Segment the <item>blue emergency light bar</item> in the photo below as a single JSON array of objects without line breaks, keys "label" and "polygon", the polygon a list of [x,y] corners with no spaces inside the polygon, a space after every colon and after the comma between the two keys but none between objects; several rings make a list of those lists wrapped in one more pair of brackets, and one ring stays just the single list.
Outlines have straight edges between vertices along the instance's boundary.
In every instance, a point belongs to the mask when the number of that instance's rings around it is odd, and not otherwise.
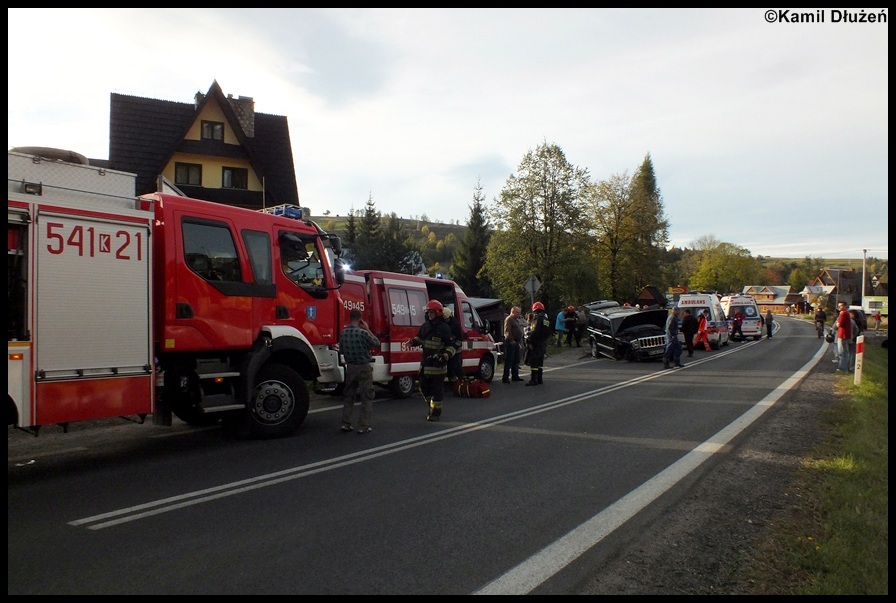
[{"label": "blue emergency light bar", "polygon": [[273,206],[268,208],[264,208],[258,211],[271,214],[283,216],[299,220],[309,220],[311,215],[310,208],[302,207],[292,204],[280,204],[282,205]]}]

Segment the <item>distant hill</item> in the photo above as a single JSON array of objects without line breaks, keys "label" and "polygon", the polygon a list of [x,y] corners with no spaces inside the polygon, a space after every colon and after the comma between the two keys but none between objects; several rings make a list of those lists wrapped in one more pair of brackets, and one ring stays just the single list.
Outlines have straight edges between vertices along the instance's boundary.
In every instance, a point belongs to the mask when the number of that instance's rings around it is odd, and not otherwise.
[{"label": "distant hill", "polygon": [[[417,236],[423,236],[419,233],[424,225],[439,239],[443,239],[451,232],[460,240],[467,227],[463,224],[448,224],[419,220],[414,220],[401,218],[404,230]],[[312,216],[312,220],[328,232],[339,234],[344,234],[347,216]],[[862,258],[850,259],[837,259],[829,260],[821,258],[825,268],[843,269],[861,271],[863,262]],[[802,262],[806,257],[788,258],[762,256],[759,261],[764,265],[778,263],[789,264]]]},{"label": "distant hill", "polygon": [[[854,259],[845,259],[841,258],[835,259],[820,259],[826,269],[835,269],[854,270],[860,273],[864,264],[862,258]],[[798,264],[804,260],[804,257],[798,258],[779,258],[763,256],[759,261],[764,266],[776,263],[789,264],[794,263]]]},{"label": "distant hill", "polygon": [[[467,228],[465,224],[447,224],[436,222],[400,218],[404,230],[413,236],[422,236],[421,231],[425,225],[439,239],[443,239],[450,233],[454,234],[460,240]],[[342,234],[346,231],[347,216],[312,216],[311,219],[329,233]]]}]

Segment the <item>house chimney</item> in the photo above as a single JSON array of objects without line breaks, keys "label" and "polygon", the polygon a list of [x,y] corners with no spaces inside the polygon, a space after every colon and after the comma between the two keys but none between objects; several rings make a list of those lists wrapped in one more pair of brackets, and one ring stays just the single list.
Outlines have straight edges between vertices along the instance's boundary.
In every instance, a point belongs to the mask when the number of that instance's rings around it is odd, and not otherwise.
[{"label": "house chimney", "polygon": [[201,91],[197,91],[197,92],[194,97],[194,104],[196,109],[198,109],[200,105],[204,100],[205,96]]},{"label": "house chimney", "polygon": [[249,97],[241,96],[237,99],[233,99],[232,96],[228,96],[228,100],[242,128],[244,133],[247,137],[254,138],[255,120],[254,101],[253,97]]}]

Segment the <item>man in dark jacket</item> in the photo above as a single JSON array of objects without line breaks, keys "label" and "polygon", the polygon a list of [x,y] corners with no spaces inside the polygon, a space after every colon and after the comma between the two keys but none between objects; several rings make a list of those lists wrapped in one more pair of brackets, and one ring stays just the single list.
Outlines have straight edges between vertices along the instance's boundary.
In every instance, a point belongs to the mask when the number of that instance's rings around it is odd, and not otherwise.
[{"label": "man in dark jacket", "polygon": [[520,323],[521,309],[519,306],[513,306],[510,313],[505,319],[503,330],[504,338],[503,342],[504,360],[503,376],[502,383],[509,383],[511,376],[513,381],[524,381],[519,375],[519,367],[521,350],[525,337],[524,329]]},{"label": "man in dark jacket", "polygon": [[551,321],[546,312],[543,304],[539,301],[534,303],[532,309],[532,315],[529,325],[529,335],[527,341],[527,362],[531,370],[530,380],[525,385],[532,386],[543,384],[543,366],[547,348],[547,343],[552,335],[552,328]]},{"label": "man in dark jacket", "polygon": [[822,306],[819,303],[816,308],[816,311],[814,316],[814,320],[817,332],[817,337],[822,338],[824,334],[824,331],[827,319],[827,316]]},{"label": "man in dark jacket", "polygon": [[692,357],[694,349],[694,339],[698,329],[698,322],[691,310],[686,308],[682,312],[683,317],[681,323],[681,330],[685,343],[688,357]]}]

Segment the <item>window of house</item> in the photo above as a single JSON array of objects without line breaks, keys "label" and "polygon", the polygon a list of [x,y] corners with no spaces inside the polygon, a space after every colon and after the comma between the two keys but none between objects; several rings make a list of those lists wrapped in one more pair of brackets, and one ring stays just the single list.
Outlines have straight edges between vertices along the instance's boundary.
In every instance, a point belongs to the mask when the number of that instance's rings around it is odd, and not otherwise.
[{"label": "window of house", "polygon": [[201,138],[204,140],[223,140],[224,129],[224,125],[222,122],[202,121],[201,126]]},{"label": "window of house", "polygon": [[248,188],[248,170],[245,168],[223,167],[222,170],[222,188],[229,188],[247,190]]},{"label": "window of house", "polygon": [[201,186],[202,182],[202,166],[198,164],[180,163],[175,163],[175,184],[184,185],[190,185]]}]

